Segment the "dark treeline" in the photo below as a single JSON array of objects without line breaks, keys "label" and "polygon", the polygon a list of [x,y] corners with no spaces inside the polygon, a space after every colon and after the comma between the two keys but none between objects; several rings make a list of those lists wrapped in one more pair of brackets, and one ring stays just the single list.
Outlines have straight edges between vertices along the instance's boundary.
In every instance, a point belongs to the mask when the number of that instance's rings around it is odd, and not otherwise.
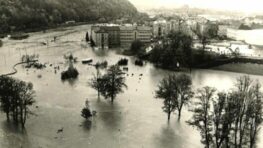
[{"label": "dark treeline", "polygon": [[193,38],[190,36],[183,33],[184,32],[176,31],[177,32],[171,31],[169,35],[160,40],[161,42],[156,45],[151,52],[149,58],[149,60],[157,66],[163,68],[167,69],[171,69],[173,70],[182,67],[192,69],[190,68],[209,67],[209,65],[213,65],[217,64],[218,61],[226,60],[228,59],[225,55],[210,51],[207,51],[206,47],[209,43],[211,39],[209,35],[205,35],[205,33],[199,36],[200,42],[203,46],[200,48],[195,49],[193,46]]},{"label": "dark treeline", "polygon": [[189,36],[181,32],[171,32],[166,38],[162,39],[162,43],[155,46],[151,53],[151,54],[149,58],[151,62],[152,62],[157,66],[159,66],[163,68],[172,69],[179,67],[177,66],[192,67],[193,59],[192,53],[193,51],[193,39]]},{"label": "dark treeline", "polygon": [[64,22],[73,20],[77,22],[88,22],[95,21],[106,22],[121,18],[130,18],[134,17],[138,15],[137,9],[127,0],[70,0],[0,0],[0,33],[6,33],[12,31],[22,31],[26,29],[46,28],[50,26],[55,26]]},{"label": "dark treeline", "polygon": [[10,121],[10,117],[13,119],[14,123],[19,124],[23,127],[25,126],[26,120],[29,113],[31,113],[28,106],[32,106],[35,102],[34,98],[35,94],[35,92],[33,89],[33,84],[31,83],[27,83],[23,81],[18,80],[11,77],[7,77],[1,76],[0,79],[0,97],[1,109],[6,115],[7,120]]}]

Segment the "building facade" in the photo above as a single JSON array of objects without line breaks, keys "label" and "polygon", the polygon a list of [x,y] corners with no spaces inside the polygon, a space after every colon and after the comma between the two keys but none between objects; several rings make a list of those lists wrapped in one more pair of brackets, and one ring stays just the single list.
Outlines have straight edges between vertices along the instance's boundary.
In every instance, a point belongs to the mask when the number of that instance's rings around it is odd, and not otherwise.
[{"label": "building facade", "polygon": [[154,21],[153,24],[153,36],[156,37],[163,37],[165,36],[169,33],[170,29],[171,28],[169,23],[165,20],[156,20],[158,21]]},{"label": "building facade", "polygon": [[152,35],[152,29],[151,27],[141,26],[120,26],[120,46],[123,47],[129,47],[133,41],[138,40],[139,40],[144,43],[150,43]]},{"label": "building facade", "polygon": [[185,21],[181,19],[176,19],[168,21],[164,20],[158,20],[153,23],[153,33],[154,37],[163,37],[167,36],[170,32],[175,31],[180,31],[188,35],[192,36],[193,34],[190,27],[191,27],[191,25],[187,25],[189,24]]},{"label": "building facade", "polygon": [[109,47],[109,34],[106,29],[98,26],[92,26],[91,31],[91,38],[94,42],[96,47],[103,49],[108,49]]},{"label": "building facade", "polygon": [[130,47],[131,43],[136,40],[139,40],[144,43],[150,43],[152,36],[152,29],[151,27],[143,26],[92,26],[91,29],[91,37],[98,48],[105,48],[124,47]]},{"label": "building facade", "polygon": [[120,30],[119,26],[104,26],[100,28],[103,28],[108,34],[108,44],[109,46],[107,47],[111,48],[118,47],[120,46]]}]

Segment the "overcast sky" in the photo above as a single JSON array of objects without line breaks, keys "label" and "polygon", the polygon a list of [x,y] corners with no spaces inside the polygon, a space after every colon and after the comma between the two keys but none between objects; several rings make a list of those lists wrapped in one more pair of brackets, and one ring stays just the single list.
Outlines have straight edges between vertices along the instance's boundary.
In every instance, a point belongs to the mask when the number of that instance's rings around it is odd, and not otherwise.
[{"label": "overcast sky", "polygon": [[232,10],[236,11],[236,10],[245,12],[249,13],[256,12],[263,12],[263,0],[130,0],[136,7],[141,8],[153,8],[164,7],[162,6],[169,8],[178,7],[187,4],[191,7],[205,8],[209,8],[223,10]]}]

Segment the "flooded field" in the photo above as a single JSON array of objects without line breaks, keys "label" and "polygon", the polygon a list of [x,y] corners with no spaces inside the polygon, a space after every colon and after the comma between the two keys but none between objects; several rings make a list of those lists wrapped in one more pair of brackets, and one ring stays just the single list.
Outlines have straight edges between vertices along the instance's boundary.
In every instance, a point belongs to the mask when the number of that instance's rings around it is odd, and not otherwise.
[{"label": "flooded field", "polygon": [[[134,65],[135,58],[131,57],[127,57],[129,60],[129,70],[126,76],[126,82],[128,89],[122,94],[118,96],[113,104],[103,98],[97,99],[97,92],[88,86],[88,82],[96,72],[94,67],[83,65],[80,61],[74,65],[80,73],[78,80],[62,82],[60,78],[60,73],[66,66],[63,55],[69,53],[73,53],[79,60],[90,57],[93,58],[94,62],[107,60],[111,64],[115,64],[121,58],[126,56],[117,54],[117,50],[101,51],[93,51],[84,40],[85,34],[91,26],[85,25],[84,26],[72,27],[64,29],[47,31],[46,33],[40,32],[36,33],[32,33],[28,39],[19,41],[3,40],[4,44],[0,49],[0,74],[9,73],[15,63],[19,62],[22,55],[27,54],[39,54],[41,63],[49,63],[47,68],[41,70],[29,69],[28,71],[21,66],[17,67],[18,73],[13,76],[22,80],[32,82],[36,91],[36,103],[31,109],[37,114],[32,116],[27,120],[26,128],[26,132],[22,133],[17,129],[11,125],[7,124],[4,114],[0,113],[0,148],[70,148],[78,146],[78,148],[169,148],[199,148],[204,147],[200,141],[200,135],[198,131],[185,123],[192,115],[186,107],[183,111],[182,118],[178,123],[176,115],[172,115],[170,122],[168,124],[166,115],[162,110],[162,101],[154,98],[154,93],[160,80],[171,72],[155,68],[152,64],[148,63],[143,67],[138,67]],[[193,70],[191,74],[193,80],[194,90],[206,85],[214,87],[221,91],[231,89],[234,85],[235,79],[243,74],[213,70]],[[86,99],[90,100],[92,109],[97,111],[97,116],[92,118],[90,122],[83,119],[80,115],[81,109],[84,107]],[[263,147],[263,135],[261,131],[259,136],[258,147]],[[263,83],[263,77],[252,75],[251,77],[258,80]],[[60,70],[55,73],[54,66],[61,66]],[[64,127],[64,132],[57,134],[57,130]],[[58,36],[56,41],[52,43],[54,36]],[[45,46],[43,42],[47,43]]]}]

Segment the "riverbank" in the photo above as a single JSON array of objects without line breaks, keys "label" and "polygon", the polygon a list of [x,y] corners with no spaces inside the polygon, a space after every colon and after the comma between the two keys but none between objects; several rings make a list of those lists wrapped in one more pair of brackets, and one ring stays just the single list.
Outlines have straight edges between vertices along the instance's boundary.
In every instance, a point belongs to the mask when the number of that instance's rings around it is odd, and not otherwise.
[{"label": "riverbank", "polygon": [[227,71],[229,72],[242,73],[250,75],[263,75],[263,65],[261,64],[244,63],[229,63],[231,64],[227,64],[211,68],[211,69],[216,70]]},{"label": "riverbank", "polygon": [[[65,24],[66,23],[56,25],[52,25],[44,27],[34,28],[28,28],[23,30],[24,33],[30,33],[39,32],[43,31],[44,32],[48,30],[62,29],[64,28],[77,26],[86,25],[94,23],[95,22],[75,22],[77,23],[73,23]],[[14,34],[21,33],[21,30],[16,30],[18,31],[7,32],[3,34],[0,34],[0,38],[4,38],[7,37],[8,34]]]}]

